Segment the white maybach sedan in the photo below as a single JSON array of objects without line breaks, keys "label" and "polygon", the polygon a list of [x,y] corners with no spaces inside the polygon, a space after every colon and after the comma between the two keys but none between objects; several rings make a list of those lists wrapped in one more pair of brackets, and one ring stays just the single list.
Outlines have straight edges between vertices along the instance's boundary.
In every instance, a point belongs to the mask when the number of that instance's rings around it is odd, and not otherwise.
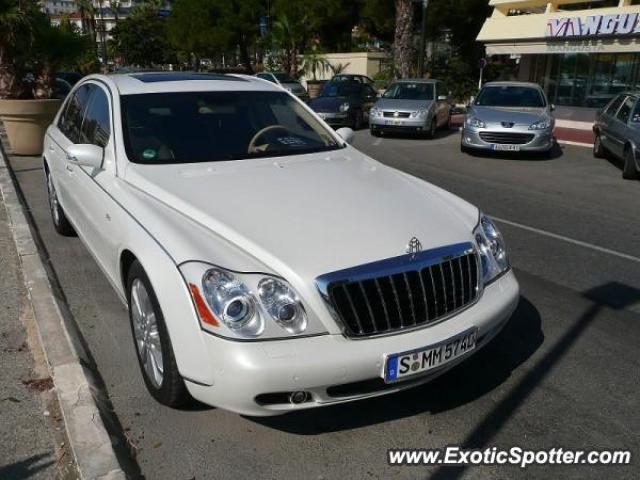
[{"label": "white maybach sedan", "polygon": [[163,404],[175,406],[192,399],[247,415],[269,415],[355,400],[399,391],[431,380],[471,355],[496,335],[515,309],[519,296],[519,286],[509,265],[503,238],[490,219],[466,202],[437,187],[372,160],[349,145],[354,135],[350,129],[332,130],[303,103],[274,84],[252,77],[167,72],[85,77],[71,92],[45,136],[44,162],[53,222],[59,234],[78,234],[128,307],[133,341],[148,392]]}]

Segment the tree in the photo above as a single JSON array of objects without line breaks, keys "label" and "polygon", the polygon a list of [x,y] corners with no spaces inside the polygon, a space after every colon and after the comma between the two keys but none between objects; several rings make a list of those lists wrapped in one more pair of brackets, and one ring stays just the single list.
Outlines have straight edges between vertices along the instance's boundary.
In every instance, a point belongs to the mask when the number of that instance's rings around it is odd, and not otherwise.
[{"label": "tree", "polygon": [[172,62],[175,56],[168,39],[166,21],[160,15],[158,5],[148,4],[135,10],[130,17],[121,20],[111,31],[114,49],[126,64],[145,67]]},{"label": "tree", "polygon": [[[305,28],[306,20],[304,16],[300,22],[292,22],[287,15],[281,15],[273,24],[271,34],[271,43],[281,51],[280,60],[283,70],[293,77],[297,77],[299,73],[298,57],[303,48],[307,33]],[[317,66],[321,65],[317,62]]]},{"label": "tree", "polygon": [[365,31],[381,40],[389,43],[393,42],[395,29],[395,3],[389,0],[362,0],[360,12],[360,23]]},{"label": "tree", "polygon": [[261,0],[177,0],[168,19],[168,29],[170,42],[178,49],[192,55],[197,59],[204,57],[216,52],[238,49],[241,62],[248,73],[253,72],[249,53],[249,49],[255,44],[259,34],[259,18],[264,9]]},{"label": "tree", "polygon": [[412,0],[395,0],[396,16],[395,14],[396,23],[394,37],[394,62],[397,73],[402,78],[406,78],[411,76],[415,54],[413,47],[413,31],[414,9]]},{"label": "tree", "polygon": [[19,98],[26,94],[27,90],[22,80],[24,76],[23,68],[25,57],[34,39],[33,33],[34,29],[33,18],[29,8],[23,8],[17,0],[0,0],[0,98]]}]

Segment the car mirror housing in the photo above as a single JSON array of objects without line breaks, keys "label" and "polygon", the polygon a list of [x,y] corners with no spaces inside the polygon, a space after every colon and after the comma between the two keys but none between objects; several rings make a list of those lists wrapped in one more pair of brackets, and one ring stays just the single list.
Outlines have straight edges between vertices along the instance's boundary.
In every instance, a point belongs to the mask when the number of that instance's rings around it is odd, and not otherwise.
[{"label": "car mirror housing", "polygon": [[336,132],[346,143],[351,144],[353,143],[354,137],[355,136],[354,132],[351,128],[345,127],[338,129]]},{"label": "car mirror housing", "polygon": [[104,156],[104,149],[98,146],[91,144],[75,144],[67,147],[67,158],[79,165],[97,169],[101,168]]}]

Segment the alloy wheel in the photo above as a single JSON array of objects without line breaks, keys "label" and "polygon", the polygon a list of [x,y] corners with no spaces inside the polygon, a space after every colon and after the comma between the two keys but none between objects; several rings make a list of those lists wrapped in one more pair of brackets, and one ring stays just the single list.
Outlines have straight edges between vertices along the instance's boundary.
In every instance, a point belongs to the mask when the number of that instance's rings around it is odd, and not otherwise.
[{"label": "alloy wheel", "polygon": [[132,319],[133,328],[136,347],[142,364],[147,377],[156,388],[160,388],[162,384],[164,373],[164,369],[161,344],[156,315],[150,300],[146,287],[140,279],[136,278],[132,283],[131,288],[131,297]]}]

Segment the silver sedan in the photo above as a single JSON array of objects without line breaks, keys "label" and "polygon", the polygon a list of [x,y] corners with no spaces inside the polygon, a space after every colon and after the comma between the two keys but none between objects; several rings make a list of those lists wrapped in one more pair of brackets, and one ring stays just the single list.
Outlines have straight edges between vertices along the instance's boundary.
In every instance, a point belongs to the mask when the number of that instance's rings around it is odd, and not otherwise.
[{"label": "silver sedan", "polygon": [[484,85],[474,102],[468,108],[461,139],[461,151],[475,149],[516,152],[520,151],[551,152],[554,145],[553,129],[556,124],[551,113],[554,107],[548,101],[543,91],[537,84],[520,82],[491,82]]}]

